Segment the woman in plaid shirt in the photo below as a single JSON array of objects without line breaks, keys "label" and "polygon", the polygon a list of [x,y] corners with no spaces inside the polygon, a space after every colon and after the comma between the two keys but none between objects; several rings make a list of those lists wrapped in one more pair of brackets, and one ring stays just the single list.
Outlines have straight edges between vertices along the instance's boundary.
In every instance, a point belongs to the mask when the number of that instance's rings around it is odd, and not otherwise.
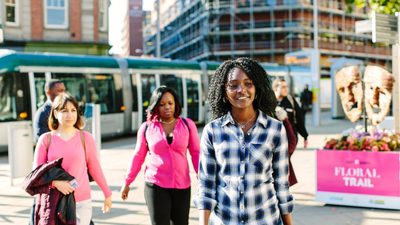
[{"label": "woman in plaid shirt", "polygon": [[213,224],[236,225],[240,224],[269,225],[293,225],[291,214],[293,210],[294,201],[288,187],[288,143],[285,129],[282,123],[272,117],[277,103],[269,78],[264,69],[254,60],[247,58],[240,58],[224,62],[217,70],[213,78],[208,97],[212,114],[214,120],[205,126],[201,140],[199,174],[199,194],[196,204],[200,212],[200,225]]}]

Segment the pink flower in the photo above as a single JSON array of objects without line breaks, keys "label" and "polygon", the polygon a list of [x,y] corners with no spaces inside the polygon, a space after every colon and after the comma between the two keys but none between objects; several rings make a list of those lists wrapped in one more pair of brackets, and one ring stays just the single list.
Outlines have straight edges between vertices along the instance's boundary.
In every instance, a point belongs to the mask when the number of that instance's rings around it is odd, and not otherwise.
[{"label": "pink flower", "polygon": [[374,152],[378,152],[379,150],[380,149],[376,146],[372,146],[371,151]]},{"label": "pink flower", "polygon": [[348,136],[346,142],[347,140],[348,144],[353,145],[353,143],[354,143],[356,139],[352,138],[354,137]]},{"label": "pink flower", "polygon": [[384,130],[375,130],[372,132],[367,132],[361,131],[356,129],[336,139],[334,138],[329,139],[325,144],[324,148],[327,149],[342,150],[365,151],[375,151],[373,152],[382,151],[394,151],[400,149],[400,133],[395,133]]},{"label": "pink flower", "polygon": [[389,144],[383,143],[381,146],[382,151],[390,151],[390,149],[388,145]]}]

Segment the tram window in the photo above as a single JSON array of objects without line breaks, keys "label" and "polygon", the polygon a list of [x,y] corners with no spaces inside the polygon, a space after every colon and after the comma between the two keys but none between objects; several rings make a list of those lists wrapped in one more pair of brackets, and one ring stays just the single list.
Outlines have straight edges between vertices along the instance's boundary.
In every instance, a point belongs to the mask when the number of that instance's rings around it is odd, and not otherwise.
[{"label": "tram window", "polygon": [[142,116],[144,122],[146,119],[146,110],[149,105],[151,96],[153,91],[157,88],[156,87],[155,75],[151,74],[143,74],[141,75],[142,95],[142,102],[143,112]]},{"label": "tram window", "polygon": [[28,77],[26,73],[8,73],[6,74],[0,74],[0,121],[25,120],[31,118],[30,111],[30,106],[29,102],[30,98]]},{"label": "tram window", "polygon": [[116,104],[122,104],[122,99],[117,100],[117,96],[114,79],[113,75],[107,74],[91,74],[87,75],[88,81],[88,93],[90,98],[88,102],[92,102],[96,104],[100,104],[100,109],[102,114],[120,112],[120,105]]},{"label": "tram window", "polygon": [[187,103],[188,111],[187,109],[188,115],[188,117],[195,121],[198,121],[199,117],[199,87],[198,82],[192,79],[187,78],[186,80],[187,92]]},{"label": "tram window", "polygon": [[36,109],[37,109],[43,105],[47,100],[47,97],[44,89],[46,81],[45,80],[45,74],[43,73],[36,73],[34,74],[35,80],[34,78],[35,83],[36,99],[36,105],[35,103]]},{"label": "tram window", "polygon": [[137,84],[136,74],[132,74],[134,75],[131,75],[132,89],[132,111],[137,112],[138,110],[138,95],[137,90],[138,82]]},{"label": "tram window", "polygon": [[64,84],[66,89],[66,92],[73,96],[79,103],[82,106],[86,101],[87,103],[86,90],[85,91],[86,84],[85,79],[82,74],[70,73],[53,73],[53,78],[61,80]]},{"label": "tram window", "polygon": [[164,85],[175,90],[178,96],[178,97],[181,107],[183,107],[183,93],[182,82],[182,78],[178,77],[175,75],[160,75],[160,84],[163,85]]}]

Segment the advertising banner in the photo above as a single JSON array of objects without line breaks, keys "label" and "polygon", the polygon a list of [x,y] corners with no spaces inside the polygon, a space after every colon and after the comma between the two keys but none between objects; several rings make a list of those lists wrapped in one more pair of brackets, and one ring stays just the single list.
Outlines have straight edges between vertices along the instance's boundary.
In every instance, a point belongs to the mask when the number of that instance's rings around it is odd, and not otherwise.
[{"label": "advertising banner", "polygon": [[349,151],[323,150],[317,150],[317,192],[345,193],[354,194],[400,197],[400,152],[371,152]]}]

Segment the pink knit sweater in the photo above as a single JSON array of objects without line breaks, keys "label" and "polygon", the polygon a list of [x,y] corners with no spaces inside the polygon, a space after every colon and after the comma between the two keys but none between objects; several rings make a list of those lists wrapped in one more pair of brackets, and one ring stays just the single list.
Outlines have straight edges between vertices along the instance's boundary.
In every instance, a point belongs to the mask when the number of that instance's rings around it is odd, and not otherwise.
[{"label": "pink knit sweater", "polygon": [[90,173],[103,192],[104,196],[108,198],[112,194],[110,189],[108,186],[100,165],[96,155],[96,151],[95,142],[91,134],[85,131],[84,131],[87,159],[87,164],[85,158],[85,151],[82,144],[80,133],[78,129],[74,136],[70,139],[66,141],[51,133],[51,140],[49,148],[47,149],[48,144],[47,133],[40,136],[35,150],[34,163],[34,168],[48,161],[51,161],[59,158],[63,158],[62,166],[65,171],[76,178],[79,186],[74,193],[75,199],[77,202],[89,199],[91,198],[91,191],[88,177],[87,168],[89,168]]}]

